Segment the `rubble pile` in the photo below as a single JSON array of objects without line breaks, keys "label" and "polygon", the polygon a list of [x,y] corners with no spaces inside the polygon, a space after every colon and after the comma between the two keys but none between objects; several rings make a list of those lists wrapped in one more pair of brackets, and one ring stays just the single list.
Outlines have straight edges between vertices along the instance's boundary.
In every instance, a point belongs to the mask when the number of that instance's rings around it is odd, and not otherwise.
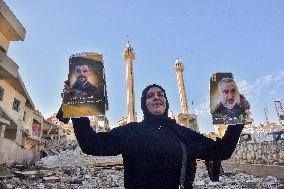
[{"label": "rubble pile", "polygon": [[42,142],[45,144],[45,148],[41,151],[41,157],[44,157],[52,155],[56,155],[62,152],[62,151],[69,150],[75,150],[78,146],[78,142],[75,140],[67,140],[63,139],[59,140],[44,140],[43,138]]},{"label": "rubble pile", "polygon": [[33,188],[40,189],[44,189],[48,188],[53,189],[61,188],[59,189],[82,188],[107,188],[120,189],[124,188],[123,181],[123,166],[100,167],[88,166],[80,165],[82,166],[62,167],[45,168],[43,167],[34,167],[30,166],[24,169],[20,169],[17,167],[12,166],[10,167],[2,168],[0,172],[0,189],[15,189],[13,188],[24,189]]},{"label": "rubble pile", "polygon": [[227,189],[238,188],[245,189],[243,188],[249,189],[253,188],[262,189],[280,189],[280,188],[284,189],[284,185],[283,181],[278,180],[274,177],[270,176],[264,177],[259,177],[251,175],[236,171],[236,172],[227,171],[223,173],[220,177],[220,178],[219,182],[211,182],[208,176],[208,174],[206,168],[198,168],[196,174],[194,184],[194,188],[199,189],[214,189],[218,188]]},{"label": "rubble pile", "polygon": [[[39,161],[31,164],[17,164],[9,166],[5,165],[0,165],[0,189],[5,188],[14,188],[18,189],[33,188],[44,189],[48,188],[52,189],[58,188],[62,189],[77,188],[103,188],[124,189],[123,178],[124,171],[121,156],[107,157],[90,156],[83,153],[76,142],[70,142],[62,141],[60,142],[49,143],[46,149],[47,155]],[[220,178],[220,182],[211,182],[208,176],[207,169],[202,167],[197,169],[194,185],[194,188],[201,189],[205,188],[209,189],[218,188],[268,188],[273,189],[280,188],[284,188],[283,182],[282,182],[271,176],[265,177],[258,177],[238,172],[225,172]]]},{"label": "rubble pile", "polygon": [[[123,181],[123,166],[120,165],[114,166],[97,167],[92,165],[80,165],[82,166],[60,167],[47,168],[39,167],[34,167],[30,166],[23,169],[19,167],[12,166],[0,171],[0,189],[5,188],[19,188],[23,189],[28,188],[36,188],[40,189],[51,188],[58,188],[62,189],[73,188],[103,188],[122,189],[124,188]],[[213,189],[218,188],[223,189],[240,188],[277,189],[284,188],[283,182],[282,184],[275,178],[270,176],[261,178],[242,173],[232,172],[225,172],[221,177],[219,182],[211,182],[208,177],[206,168],[197,168],[196,178],[194,184],[194,188],[199,189]]]},{"label": "rubble pile", "polygon": [[109,166],[122,165],[122,156],[109,156],[105,157],[99,156],[93,156],[84,154],[81,150],[77,142],[71,141],[72,142],[64,141],[63,141],[53,147],[53,144],[48,144],[49,148],[48,147],[46,151],[47,151],[49,155],[43,158],[39,161],[37,163],[38,166],[42,167],[46,167],[48,168],[53,167],[72,166],[91,165],[100,167],[105,166]]}]

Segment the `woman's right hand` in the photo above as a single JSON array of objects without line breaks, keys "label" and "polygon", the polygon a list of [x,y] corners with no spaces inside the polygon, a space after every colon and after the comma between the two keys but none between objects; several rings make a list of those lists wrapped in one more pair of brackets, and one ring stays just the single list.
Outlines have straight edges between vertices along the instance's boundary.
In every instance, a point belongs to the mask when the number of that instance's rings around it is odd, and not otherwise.
[{"label": "woman's right hand", "polygon": [[68,80],[65,80],[64,83],[64,89],[69,90],[71,89],[70,84]]},{"label": "woman's right hand", "polygon": [[[69,122],[70,118],[63,118],[63,111],[62,106],[61,106],[56,115],[56,118],[65,124],[67,124]],[[64,98],[64,96],[65,96],[69,93],[71,88],[68,80],[64,81],[64,86],[62,94],[61,92],[61,97]]]},{"label": "woman's right hand", "polygon": [[70,84],[68,80],[66,80],[64,81],[64,85],[63,92],[61,94],[62,98],[69,93],[71,89]]},{"label": "woman's right hand", "polygon": [[63,112],[62,107],[61,105],[60,110],[59,108],[57,115],[56,113],[56,117],[57,119],[65,124],[67,124],[69,122],[70,118],[63,118]]}]

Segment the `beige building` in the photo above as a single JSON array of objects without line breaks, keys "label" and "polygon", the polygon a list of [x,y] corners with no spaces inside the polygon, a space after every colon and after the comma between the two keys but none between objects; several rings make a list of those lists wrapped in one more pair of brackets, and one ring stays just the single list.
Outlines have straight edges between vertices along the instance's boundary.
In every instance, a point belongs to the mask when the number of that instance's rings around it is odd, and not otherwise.
[{"label": "beige building", "polygon": [[62,139],[71,140],[75,140],[75,136],[73,126],[71,120],[69,123],[65,124],[64,123],[59,121],[56,117],[56,116],[55,112],[51,117],[47,118],[47,120],[44,120],[42,135],[42,138],[49,140],[58,140]]},{"label": "beige building", "polygon": [[261,124],[257,127],[255,127],[256,133],[257,131],[258,136],[260,136],[260,137],[268,133],[278,131],[284,130],[284,124],[278,123],[263,123],[265,124]]},{"label": "beige building", "polygon": [[117,126],[122,126],[127,124],[127,116],[123,116],[125,117],[122,117],[116,122]]},{"label": "beige building", "polygon": [[[56,113],[54,113],[54,114],[45,120],[44,120],[42,132],[42,138],[48,140],[62,140],[60,139],[67,140],[75,140],[76,138],[74,131],[72,122],[70,121],[66,124],[60,121],[56,118]],[[106,116],[91,116],[90,119],[90,125],[96,133],[97,132],[105,132],[110,131],[109,122]]]},{"label": "beige building", "polygon": [[95,132],[106,132],[111,130],[109,126],[109,122],[107,117],[104,115],[100,115],[102,116],[92,116],[90,120],[90,124],[92,128],[93,128]]},{"label": "beige building", "polygon": [[16,161],[30,160],[38,155],[39,147],[41,136],[43,121],[43,117],[40,112],[36,111],[33,103],[27,91],[18,71],[19,67],[7,54],[9,45],[11,41],[23,41],[25,36],[25,29],[18,20],[13,13],[5,3],[4,1],[0,0],[0,163],[9,163]]},{"label": "beige building", "polygon": [[199,130],[198,128],[197,115],[193,113],[186,113],[188,114],[181,113],[176,114],[178,115],[173,115],[172,118],[176,120],[177,123],[185,127],[190,128],[193,130],[198,132]]}]

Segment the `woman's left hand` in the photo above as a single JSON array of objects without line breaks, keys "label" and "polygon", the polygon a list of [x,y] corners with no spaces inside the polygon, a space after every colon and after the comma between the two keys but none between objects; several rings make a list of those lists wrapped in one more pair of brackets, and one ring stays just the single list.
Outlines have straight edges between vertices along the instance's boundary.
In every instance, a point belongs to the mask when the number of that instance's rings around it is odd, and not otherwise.
[{"label": "woman's left hand", "polygon": [[241,108],[246,110],[250,109],[250,104],[249,103],[243,94],[240,94],[240,106]]}]

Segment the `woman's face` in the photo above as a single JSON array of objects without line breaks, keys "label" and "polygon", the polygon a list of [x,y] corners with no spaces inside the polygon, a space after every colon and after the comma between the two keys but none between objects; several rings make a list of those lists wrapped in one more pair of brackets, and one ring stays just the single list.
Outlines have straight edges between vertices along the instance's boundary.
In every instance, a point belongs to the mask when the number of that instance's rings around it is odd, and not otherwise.
[{"label": "woman's face", "polygon": [[165,113],[166,107],[166,102],[165,95],[162,90],[158,87],[153,87],[149,89],[146,96],[146,106],[150,113],[154,115],[161,115]]}]

